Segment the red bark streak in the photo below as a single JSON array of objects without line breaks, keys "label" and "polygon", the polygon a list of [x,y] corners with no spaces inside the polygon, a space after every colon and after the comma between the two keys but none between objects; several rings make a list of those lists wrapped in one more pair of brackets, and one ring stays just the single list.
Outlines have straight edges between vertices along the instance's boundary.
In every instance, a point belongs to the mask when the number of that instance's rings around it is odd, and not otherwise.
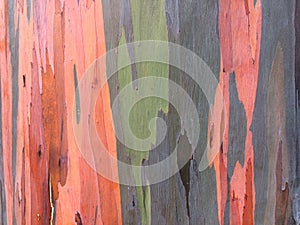
[{"label": "red bark streak", "polygon": [[48,178],[48,156],[44,142],[44,135],[42,115],[42,100],[39,91],[38,72],[36,51],[33,48],[32,78],[32,82],[31,103],[30,113],[29,144],[30,154],[29,152],[30,161],[30,165],[31,177],[30,181],[31,185],[31,214],[32,224],[42,224],[49,223],[50,219],[50,202],[48,201],[49,197]]},{"label": "red bark streak", "polygon": [[[122,224],[119,185],[106,180],[99,175],[88,165],[79,152],[72,129],[72,114],[74,94],[73,66],[77,65],[79,81],[86,70],[95,59],[106,52],[105,43],[102,4],[101,0],[89,1],[68,1],[53,0],[31,1],[30,21],[27,17],[27,8],[24,0],[15,2],[15,27],[19,24],[20,37],[19,42],[19,85],[18,118],[12,118],[12,98],[11,67],[8,31],[8,11],[7,1],[1,1],[0,6],[0,70],[1,82],[3,153],[7,215],[7,223],[12,225],[15,214],[17,224],[49,224],[51,209],[50,203],[56,202],[56,224],[74,224],[74,214],[80,212],[82,223],[87,224],[93,224],[96,218],[97,224]],[[110,105],[109,87],[106,85],[98,100],[96,119],[101,122],[97,127],[100,136],[105,138],[106,145],[112,155],[116,156],[116,142],[112,127],[113,126]],[[12,172],[12,119],[17,120],[18,128],[16,166],[16,181],[13,185]],[[51,180],[52,199],[50,199],[49,186],[50,176]],[[115,172],[117,168],[110,168]],[[104,72],[101,77],[106,77]]]},{"label": "red bark streak", "polygon": [[[226,112],[225,121],[228,126],[229,123],[229,110],[230,106],[229,97],[229,74],[235,71],[238,96],[239,100],[243,103],[246,113],[247,121],[247,132],[245,152],[245,165],[243,169],[237,162],[230,184],[230,193],[238,199],[237,202],[231,200],[230,224],[253,224],[254,219],[255,199],[255,194],[253,170],[253,156],[252,135],[250,128],[252,121],[258,78],[261,32],[261,25],[262,13],[260,0],[256,2],[255,9],[253,0],[247,0],[243,1],[237,0],[225,0],[220,2],[219,11],[219,26],[221,49],[221,63],[220,82],[223,92]],[[215,165],[217,176],[217,186],[220,224],[224,224],[224,213],[227,196],[227,180],[223,177],[227,177],[227,171],[220,167],[218,157],[215,161]],[[228,127],[225,130],[223,142],[223,156],[221,157],[225,167],[227,167],[228,135]],[[236,219],[238,212],[240,219]],[[219,104],[223,104],[216,102],[214,107]],[[215,118],[219,112],[215,112]]]},{"label": "red bark streak", "polygon": [[244,225],[253,225],[254,223],[254,219],[253,212],[255,200],[253,197],[253,186],[254,188],[253,179],[253,172],[252,163],[250,159],[249,160],[246,166],[246,192],[244,198],[244,203],[243,222]]},{"label": "red bark streak", "polygon": [[12,172],[11,168],[12,168],[12,131],[11,133],[12,127],[12,100],[11,69],[10,60],[11,55],[9,50],[8,29],[7,25],[8,23],[8,1],[0,1],[0,39],[2,44],[0,51],[0,71],[1,83],[2,117],[2,139],[4,176],[5,182],[4,186],[5,186],[6,197],[7,223],[12,225],[13,221],[13,195],[14,191],[13,189]]},{"label": "red bark streak", "polygon": [[[53,47],[54,57],[53,62],[55,82],[55,88],[57,107],[57,116],[58,128],[59,146],[58,154],[60,155],[55,156],[54,164],[59,167],[59,181],[62,186],[66,184],[68,169],[68,145],[67,128],[68,130],[67,121],[66,103],[65,101],[66,97],[65,90],[65,77],[64,62],[65,58],[64,53],[64,49],[65,33],[65,15],[64,11],[61,11],[61,4],[59,0],[55,0],[55,12],[53,26],[54,26],[53,30],[54,36],[52,37],[53,41]],[[53,195],[54,199],[58,198],[57,180],[52,182],[53,191],[54,191]],[[59,158],[57,162],[57,157]]]},{"label": "red bark streak", "polygon": [[239,225],[243,224],[241,222],[241,220],[239,208],[239,199],[236,197],[234,192],[233,192],[230,200],[231,202],[230,209],[231,215],[230,213],[231,218],[230,221],[230,225]]}]

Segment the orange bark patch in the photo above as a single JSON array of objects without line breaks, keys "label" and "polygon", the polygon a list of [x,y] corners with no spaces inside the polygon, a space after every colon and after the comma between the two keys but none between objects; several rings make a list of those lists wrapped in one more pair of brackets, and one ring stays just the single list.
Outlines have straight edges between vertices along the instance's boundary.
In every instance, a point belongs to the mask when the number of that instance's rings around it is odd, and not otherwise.
[{"label": "orange bark patch", "polygon": [[50,204],[49,200],[48,175],[48,155],[45,146],[43,142],[43,133],[44,135],[42,116],[42,104],[41,97],[39,91],[38,73],[36,53],[33,49],[32,85],[32,90],[31,99],[32,99],[30,111],[31,116],[30,119],[29,140],[30,155],[30,165],[31,177],[30,181],[31,185],[31,212],[32,224],[44,224],[49,222],[50,218]]},{"label": "orange bark patch", "polygon": [[244,199],[245,204],[244,202],[243,221],[243,225],[253,225],[254,223],[253,210],[255,201],[253,201],[253,186],[254,188],[253,179],[253,172],[252,163],[249,158],[249,160],[246,167],[246,191]]},{"label": "orange bark patch", "polygon": [[[254,6],[254,0],[225,0],[219,2],[219,27],[221,51],[221,58],[220,85],[222,85],[226,111],[229,112],[230,105],[229,98],[230,94],[229,89],[229,75],[234,72],[236,75],[236,82],[238,97],[245,109],[247,120],[247,133],[245,147],[245,157],[244,161],[248,163],[243,168],[239,166],[235,168],[230,184],[230,193],[235,195],[233,199],[239,199],[239,201],[231,201],[230,206],[230,224],[254,224],[255,194],[254,179],[253,172],[254,174],[253,166],[254,162],[252,140],[252,135],[250,128],[252,122],[258,79],[260,49],[262,14],[261,4],[258,0]],[[227,197],[227,180],[223,178],[227,176],[227,171],[220,167],[218,160],[216,160],[215,165],[217,176],[217,187],[219,215],[220,224],[224,225],[224,219],[225,204]],[[226,168],[227,166],[228,138],[228,129],[226,127],[223,140],[222,159]],[[225,116],[225,124],[229,124],[230,116],[228,112]],[[222,104],[215,100],[215,105]]]},{"label": "orange bark patch", "polygon": [[[42,103],[44,134],[46,151],[47,157],[49,160],[49,173],[51,177],[51,185],[53,193],[53,198],[56,199],[58,198],[58,190],[57,185],[60,180],[60,165],[59,161],[60,155],[60,144],[58,110],[56,95],[55,78],[52,72],[51,66],[47,62],[46,72],[42,74],[42,87],[43,91],[42,98]],[[52,201],[52,199],[49,200]]]},{"label": "orange bark patch", "polygon": [[[7,1],[0,2],[0,71],[1,81],[2,125],[3,166],[5,182],[4,187],[6,195],[6,217],[8,224],[13,224],[15,219],[17,224],[48,224],[52,218],[57,224],[74,224],[74,216],[78,211],[83,224],[118,224],[122,224],[119,185],[106,180],[90,167],[82,157],[76,143],[72,128],[72,111],[74,92],[73,68],[75,64],[78,69],[78,81],[93,61],[106,52],[105,43],[102,4],[101,0],[87,1],[67,1],[53,0],[31,1],[32,4],[25,7],[25,1],[14,1],[12,16],[14,23],[8,26],[8,6]],[[105,138],[107,147],[112,155],[116,156],[116,142],[112,128],[113,124],[110,108],[109,88],[107,85],[99,98],[101,104],[96,113],[103,118],[97,128],[100,136]],[[19,87],[19,98],[13,96],[11,55],[16,55],[14,60],[19,62],[17,70],[19,74],[14,74],[19,80],[13,80],[15,86]],[[10,53],[9,30],[13,26],[15,36],[19,30],[19,52]],[[17,124],[17,133],[12,137],[12,124]],[[13,97],[15,100],[14,107],[18,106],[17,111],[12,108]],[[11,173],[14,163],[16,168],[16,174]],[[12,155],[12,148],[15,143],[16,153]],[[106,77],[104,72],[101,77]]]}]

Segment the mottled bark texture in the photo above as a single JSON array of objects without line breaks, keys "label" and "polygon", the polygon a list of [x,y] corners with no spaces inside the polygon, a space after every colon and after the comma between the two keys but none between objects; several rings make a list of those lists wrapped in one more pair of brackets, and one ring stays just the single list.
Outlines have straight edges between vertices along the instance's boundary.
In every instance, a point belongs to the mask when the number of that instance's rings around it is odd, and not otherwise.
[{"label": "mottled bark texture", "polygon": [[[0,0],[0,221],[0,225],[11,224],[84,224],[201,225],[248,225],[257,224],[300,225],[300,26],[300,2],[295,0],[19,0]],[[82,99],[79,86],[85,73],[93,62],[102,56],[101,70],[94,84],[113,74],[101,91],[95,104],[95,109],[87,123],[94,122],[97,133],[110,155],[129,165],[148,166],[164,160],[177,149],[176,161],[177,173],[159,183],[140,186],[121,184],[108,180],[92,168],[100,162],[112,173],[125,174],[108,161],[103,162],[93,154],[88,161],[79,146],[89,147],[88,137],[90,130],[87,125],[82,129],[83,143],[79,143],[74,134],[74,124],[82,123],[90,99]],[[157,98],[146,98],[134,107],[130,116],[130,124],[134,134],[143,139],[149,136],[149,121],[155,117],[160,117],[153,125],[155,131],[152,142],[146,146],[143,152],[138,152],[125,145],[129,142],[128,133],[123,132],[124,144],[114,134],[116,115],[112,111],[113,103],[126,85],[132,83],[133,90],[141,96],[139,78],[154,76],[176,82],[191,98],[197,110],[200,124],[199,140],[194,150],[191,142],[194,126],[181,123],[181,118],[189,118],[192,112],[185,110],[181,115],[170,102]],[[217,80],[224,103],[216,93],[213,103],[209,103],[203,90],[183,71],[173,66],[154,62],[135,63],[136,49],[127,43],[145,40],[156,40],[175,43],[190,50],[203,59]],[[126,123],[124,113],[128,103],[125,97],[118,98],[117,110],[120,116],[121,128]],[[208,153],[218,152],[204,171],[199,171],[199,165],[207,147]],[[144,176],[143,169],[127,172],[134,182],[149,178]],[[168,84],[156,84],[162,89],[165,99],[171,99],[176,92],[170,92]],[[167,126],[166,135],[161,143],[156,145],[160,137],[161,118]],[[130,67],[119,69],[122,54],[130,63]],[[169,49],[168,56],[182,54]],[[182,162],[182,155],[188,155],[188,162]],[[121,45],[128,46],[121,52]],[[104,55],[112,49],[111,55]],[[213,145],[220,140],[220,146]]]}]

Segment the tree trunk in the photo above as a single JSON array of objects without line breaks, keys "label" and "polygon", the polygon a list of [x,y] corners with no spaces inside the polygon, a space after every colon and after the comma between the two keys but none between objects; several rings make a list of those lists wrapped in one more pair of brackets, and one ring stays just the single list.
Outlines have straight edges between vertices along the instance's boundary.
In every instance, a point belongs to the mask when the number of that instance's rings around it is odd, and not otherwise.
[{"label": "tree trunk", "polygon": [[250,225],[255,224],[300,225],[300,154],[299,150],[300,130],[299,99],[300,75],[300,2],[280,0],[131,0],[2,0],[0,6],[0,224],[113,224],[228,225]]}]

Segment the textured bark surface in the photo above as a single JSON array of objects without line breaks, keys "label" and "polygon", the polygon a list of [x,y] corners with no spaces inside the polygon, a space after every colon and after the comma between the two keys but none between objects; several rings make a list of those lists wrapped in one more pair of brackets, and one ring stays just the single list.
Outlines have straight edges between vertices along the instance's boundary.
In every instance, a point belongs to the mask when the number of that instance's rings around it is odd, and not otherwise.
[{"label": "textured bark surface", "polygon": [[[300,2],[294,0],[60,0],[0,0],[0,220],[0,224],[116,224],[239,225],[264,224],[289,225],[300,224],[300,154],[299,150],[300,130]],[[176,108],[168,101],[157,98],[146,98],[133,108],[129,122],[134,134],[141,138],[147,138],[153,128],[151,142],[142,153],[126,146],[130,139],[127,133],[123,133],[125,144],[116,137],[114,128],[117,118],[112,111],[113,103],[127,84],[133,83],[132,87],[139,95],[139,79],[151,76],[165,78],[175,82],[186,91],[193,101],[198,113],[200,126],[199,141],[193,150],[192,138],[194,131],[193,123],[182,125],[181,118],[189,118],[191,112],[186,110],[180,115]],[[127,43],[144,40],[156,40],[172,42],[191,50],[206,63],[216,78],[224,101],[216,93],[213,104],[209,104],[204,91],[179,68],[154,62],[132,63],[129,67],[119,68],[124,57],[129,62],[134,62],[137,50]],[[164,160],[176,150],[178,172],[162,182],[143,186],[130,186],[111,181],[95,171],[95,165],[100,162],[113,175],[123,174],[113,162],[101,160],[94,151],[88,161],[79,146],[88,149],[91,144],[85,137],[91,133],[88,126],[82,127],[83,138],[79,144],[74,134],[74,123],[81,124],[87,114],[91,113],[97,134],[110,155],[127,164],[137,166],[148,166]],[[82,99],[80,84],[86,72],[98,57],[103,58],[95,83],[105,80],[106,76],[118,71],[105,84],[97,99],[94,112],[88,112],[85,108],[91,104],[91,99]],[[161,120],[157,120],[150,130],[149,121],[156,116],[163,119],[167,126],[166,135],[161,143],[156,145],[159,139]],[[124,112],[128,103],[125,97],[118,98],[118,109],[122,126],[128,122]],[[141,169],[127,172],[134,182],[151,179]],[[209,155],[218,152],[204,171],[199,171],[200,162],[207,148]],[[171,92],[169,84],[156,84],[163,89],[165,99],[170,99],[179,92]],[[169,57],[180,53],[169,49]],[[183,155],[188,156],[188,163],[181,161]],[[112,54],[104,55],[112,49]],[[220,139],[221,145],[215,145]]]}]

